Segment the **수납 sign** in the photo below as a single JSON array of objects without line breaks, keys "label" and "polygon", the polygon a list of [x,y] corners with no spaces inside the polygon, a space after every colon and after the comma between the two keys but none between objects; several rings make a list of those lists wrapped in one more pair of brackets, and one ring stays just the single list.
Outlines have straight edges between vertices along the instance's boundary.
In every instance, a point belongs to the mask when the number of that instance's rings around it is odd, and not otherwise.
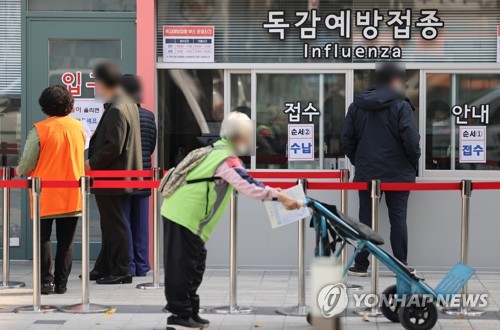
[{"label": "\uc218\ub0a9 sign", "polygon": [[486,163],[486,126],[460,126],[460,146],[459,163]]},{"label": "\uc218\ub0a9 sign", "polygon": [[163,62],[192,63],[198,62],[210,63],[214,62],[214,26],[163,26]]},{"label": "\uc218\ub0a9 sign", "polygon": [[289,161],[314,161],[314,124],[288,124],[288,141],[287,152]]}]

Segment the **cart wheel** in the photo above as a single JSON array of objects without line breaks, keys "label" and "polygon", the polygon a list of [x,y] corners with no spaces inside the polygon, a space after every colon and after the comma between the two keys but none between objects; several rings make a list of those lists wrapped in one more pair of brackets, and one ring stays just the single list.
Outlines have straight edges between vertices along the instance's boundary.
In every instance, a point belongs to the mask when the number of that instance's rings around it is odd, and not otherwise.
[{"label": "cart wheel", "polygon": [[399,319],[401,323],[405,329],[414,330],[429,330],[433,328],[437,322],[438,318],[438,314],[437,309],[435,305],[432,301],[427,301],[424,297],[420,296],[416,299],[411,297],[407,298],[405,302],[405,306],[399,308]]},{"label": "cart wheel", "polygon": [[312,313],[308,313],[306,317],[307,322],[312,326],[313,325],[312,322]]},{"label": "cart wheel", "polygon": [[387,319],[393,322],[399,322],[399,317],[398,312],[401,304],[394,298],[397,293],[397,285],[393,285],[388,287],[383,291],[382,296],[381,312]]}]

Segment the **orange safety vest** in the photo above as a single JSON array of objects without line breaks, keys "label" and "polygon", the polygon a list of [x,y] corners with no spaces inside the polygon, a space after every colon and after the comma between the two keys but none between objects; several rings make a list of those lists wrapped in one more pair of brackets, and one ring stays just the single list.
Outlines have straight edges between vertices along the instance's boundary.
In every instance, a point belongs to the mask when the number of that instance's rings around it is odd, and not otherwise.
[{"label": "orange safety vest", "polygon": [[[63,117],[51,117],[39,122],[34,125],[39,136],[40,142],[40,152],[37,164],[30,176],[41,178],[43,184],[43,180],[65,180],[78,181],[84,174],[84,163],[85,135],[82,124],[77,120],[68,116]],[[82,210],[81,194],[78,188],[46,188],[42,190],[40,198],[40,216],[43,217],[78,212]]]}]

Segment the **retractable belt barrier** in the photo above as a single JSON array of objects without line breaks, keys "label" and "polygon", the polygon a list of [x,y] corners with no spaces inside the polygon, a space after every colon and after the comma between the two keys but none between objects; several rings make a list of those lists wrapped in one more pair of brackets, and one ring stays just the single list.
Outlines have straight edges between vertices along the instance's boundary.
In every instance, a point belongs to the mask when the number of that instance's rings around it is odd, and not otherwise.
[{"label": "retractable belt barrier", "polygon": [[[136,171],[89,171],[78,181],[39,180],[41,178],[33,178],[29,180],[11,180],[15,170],[11,168],[5,167],[0,170],[1,175],[0,187],[3,191],[3,224],[4,228],[3,243],[4,248],[3,253],[3,279],[1,289],[24,286],[22,282],[10,282],[9,276],[10,268],[9,254],[10,200],[10,189],[30,189],[33,202],[32,214],[33,224],[33,305],[16,309],[17,312],[45,312],[58,309],[53,306],[41,306],[40,287],[40,195],[42,189],[59,188],[80,188],[83,202],[82,237],[82,303],[77,305],[62,307],[61,310],[76,313],[106,312],[111,307],[89,304],[89,239],[89,202],[90,188],[101,189],[131,188],[136,189],[152,189],[154,231],[153,236],[153,283],[138,284],[138,289],[155,289],[161,287],[159,276],[160,264],[159,260],[160,206],[158,187],[163,172],[158,168]],[[468,255],[470,204],[472,190],[500,190],[500,182],[473,182],[466,180],[455,182],[381,183],[377,179],[370,182],[349,182],[349,174],[347,170],[340,171],[290,172],[264,171],[249,172],[255,178],[263,180],[265,184],[273,187],[288,188],[300,182],[305,190],[341,190],[340,208],[342,213],[347,214],[347,190],[370,190],[372,198],[372,229],[378,230],[378,206],[383,191],[461,191],[462,202],[461,231],[461,263],[467,263]],[[252,309],[238,306],[236,300],[237,294],[237,193],[231,195],[230,210],[230,306],[222,309],[229,313],[250,313]],[[298,278],[299,284],[298,305],[280,310],[280,313],[288,315],[305,315],[308,311],[305,301],[305,266],[304,262],[305,250],[305,218],[299,221],[298,235]],[[480,315],[483,311],[473,310],[463,305],[457,309],[444,311],[450,314],[471,316]],[[372,292],[378,293],[378,266],[376,260],[372,260]],[[378,309],[363,312],[378,315]],[[343,254],[342,260],[345,267],[347,260],[347,256]],[[339,179],[341,182],[325,182],[325,180]],[[467,294],[467,286],[465,286],[462,293]],[[350,286],[351,289],[359,289],[354,286]]]}]

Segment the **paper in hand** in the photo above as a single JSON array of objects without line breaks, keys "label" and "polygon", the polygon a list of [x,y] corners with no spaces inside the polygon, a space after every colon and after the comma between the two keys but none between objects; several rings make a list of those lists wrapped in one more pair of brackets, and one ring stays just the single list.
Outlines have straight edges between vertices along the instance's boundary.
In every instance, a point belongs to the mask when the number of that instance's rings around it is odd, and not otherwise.
[{"label": "paper in hand", "polygon": [[[273,229],[276,228],[293,223],[310,216],[310,210],[305,206],[297,210],[286,210],[283,205],[279,202],[271,201],[265,201],[264,204]],[[305,203],[306,199],[302,185],[297,185],[281,192],[293,198]]]}]

